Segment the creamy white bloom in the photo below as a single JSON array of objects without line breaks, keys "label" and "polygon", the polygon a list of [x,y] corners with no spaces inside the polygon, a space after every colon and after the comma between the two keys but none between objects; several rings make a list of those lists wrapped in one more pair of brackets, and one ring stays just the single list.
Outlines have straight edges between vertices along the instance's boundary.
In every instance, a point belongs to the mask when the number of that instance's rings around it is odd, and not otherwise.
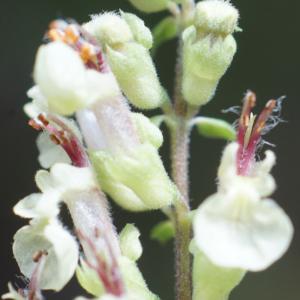
[{"label": "creamy white bloom", "polygon": [[[85,108],[102,99],[121,94],[116,81],[111,73],[102,73],[87,69],[78,53],[70,47],[61,42],[53,42],[49,44],[41,46],[37,54],[34,71],[34,78],[42,95],[47,101],[49,110],[56,113],[64,115],[70,115],[80,109]],[[28,112],[31,113],[29,107]]]},{"label": "creamy white bloom", "polygon": [[204,201],[197,210],[194,221],[195,240],[197,245],[212,262],[218,266],[243,269],[253,271],[259,271],[268,267],[282,256],[289,247],[293,233],[293,227],[290,220],[283,210],[272,200],[264,198],[271,194],[275,187],[274,180],[269,173],[275,161],[275,156],[271,151],[267,152],[265,161],[254,163],[250,177],[237,175],[236,162],[238,146],[233,142],[225,149],[219,172],[219,191]]},{"label": "creamy white bloom", "polygon": [[74,273],[78,262],[78,247],[75,238],[65,230],[62,226],[55,218],[50,221],[41,221],[35,220],[31,221],[30,225],[25,226],[18,230],[14,237],[13,252],[22,273],[29,278],[31,279],[40,261],[35,261],[34,258],[40,251],[44,251],[44,262],[39,280],[39,288],[44,289],[61,290],[66,283],[70,280]]},{"label": "creamy white bloom", "polygon": [[35,178],[37,185],[42,193],[31,194],[18,202],[14,209],[15,214],[25,218],[52,218],[57,216],[59,212],[59,203],[62,201],[67,201],[70,197],[74,197],[78,192],[87,190],[97,186],[91,168],[80,168],[61,163],[57,163],[51,168],[50,172],[43,170],[38,171]]}]

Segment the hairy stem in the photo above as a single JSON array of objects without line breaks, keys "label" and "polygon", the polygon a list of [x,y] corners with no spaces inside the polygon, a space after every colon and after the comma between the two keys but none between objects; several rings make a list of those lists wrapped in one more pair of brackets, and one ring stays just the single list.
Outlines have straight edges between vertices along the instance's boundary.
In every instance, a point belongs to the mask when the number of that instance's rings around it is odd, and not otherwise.
[{"label": "hairy stem", "polygon": [[[189,250],[189,246],[191,237],[191,226],[189,216],[189,156],[190,134],[190,128],[188,125],[189,120],[196,112],[188,106],[183,97],[182,92],[183,60],[183,42],[180,34],[177,52],[177,59],[175,73],[174,103],[173,108],[173,122],[171,126],[171,151],[172,173],[172,177],[177,186],[181,196],[176,203],[174,207],[175,224],[176,232],[175,239],[176,295],[176,300],[192,300],[192,294],[191,257]],[[190,21],[193,17],[195,4],[194,0],[187,0],[182,4],[181,19],[181,32],[188,26]]]},{"label": "hairy stem", "polygon": [[184,119],[178,118],[176,125],[173,129],[171,134],[172,136],[171,152],[172,164],[172,176],[181,194],[181,198],[175,203],[175,226],[176,230],[175,243],[176,277],[176,300],[188,300],[192,299],[191,258],[189,251],[189,247],[191,232],[191,227],[189,217],[189,190],[188,167],[189,141],[189,130]]}]

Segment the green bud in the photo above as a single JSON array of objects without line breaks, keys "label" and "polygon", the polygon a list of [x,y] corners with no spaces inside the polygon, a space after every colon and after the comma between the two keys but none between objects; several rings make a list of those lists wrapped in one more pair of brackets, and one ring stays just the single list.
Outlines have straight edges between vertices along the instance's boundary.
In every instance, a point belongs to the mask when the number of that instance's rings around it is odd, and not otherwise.
[{"label": "green bud", "polygon": [[120,245],[122,254],[133,261],[137,261],[140,257],[142,254],[143,249],[139,239],[140,233],[138,229],[132,224],[127,224],[123,229],[120,234]]},{"label": "green bud", "polygon": [[175,229],[171,221],[164,221],[157,224],[152,228],[151,233],[151,239],[155,240],[163,244],[167,243],[170,240],[175,236]]},{"label": "green bud", "polygon": [[133,39],[133,35],[129,26],[126,21],[117,14],[110,12],[106,13],[92,16],[91,21],[83,25],[84,29],[96,38],[101,44],[105,44],[110,46],[114,46],[132,41]]},{"label": "green bud", "polygon": [[163,137],[162,133],[158,127],[154,124],[153,124],[149,118],[140,113],[131,113],[131,118],[134,124],[138,134],[141,143],[146,143],[148,142],[158,149],[162,144],[163,142]]},{"label": "green bud", "polygon": [[80,261],[80,266],[77,267],[76,272],[76,276],[78,281],[82,288],[84,288],[87,292],[96,297],[98,297],[106,293],[105,292],[102,282],[99,279],[97,272],[93,269],[88,266],[82,258]]},{"label": "green bud", "polygon": [[219,119],[204,117],[196,117],[192,122],[197,126],[198,132],[202,135],[206,137],[213,138],[219,138],[228,140],[232,141],[236,139],[236,132],[232,125],[225,121]]},{"label": "green bud", "polygon": [[198,300],[227,300],[231,292],[241,281],[245,275],[245,271],[238,269],[224,268],[214,265],[201,251],[197,249],[192,241],[190,249],[194,256],[193,269],[193,299]]},{"label": "green bud", "polygon": [[142,45],[147,49],[151,49],[153,42],[152,34],[148,27],[145,26],[144,21],[135,15],[134,14],[121,12],[121,16],[126,22],[130,28],[131,31],[136,42]]},{"label": "green bud", "polygon": [[236,50],[236,43],[233,37],[229,35],[224,38],[220,36],[217,37],[210,34],[202,38],[198,38],[196,28],[193,25],[184,31],[183,36],[184,43],[183,56],[183,94],[187,102],[193,105],[198,106],[206,104],[213,96],[220,79],[224,74],[231,63]]},{"label": "green bud", "polygon": [[121,270],[122,277],[124,278],[126,288],[129,294],[128,299],[137,300],[143,299],[144,300],[158,300],[159,298],[154,294],[150,291],[142,275],[135,262],[125,256],[122,256],[119,261],[119,263]]},{"label": "green bud", "polygon": [[172,1],[166,0],[129,0],[131,4],[141,11],[148,13],[157,12],[167,9],[168,3]]},{"label": "green bud", "polygon": [[217,0],[202,1],[197,4],[196,9],[195,24],[199,31],[217,34],[221,35],[225,35],[232,34],[236,29],[239,16],[238,12],[229,1]]},{"label": "green bud", "polygon": [[156,148],[148,142],[137,146],[127,152],[110,153],[105,151],[97,151],[90,154],[102,189],[107,193],[123,208],[133,211],[141,211],[161,208],[171,204],[176,195],[176,190],[169,178],[165,170]]},{"label": "green bud", "polygon": [[164,95],[163,90],[159,82],[158,77],[153,62],[147,49],[141,45],[136,43],[128,43],[123,45],[117,50],[110,48],[107,49],[107,55],[110,67],[111,67],[113,72],[117,79],[120,86],[124,93],[132,104],[141,109],[152,109],[160,106]]},{"label": "green bud", "polygon": [[197,4],[197,11],[195,19],[195,26],[188,27],[183,33],[183,40],[184,44],[183,51],[183,94],[187,102],[195,106],[203,105],[210,101],[214,94],[220,79],[223,76],[230,65],[237,48],[235,40],[231,34],[237,27],[238,16],[238,12],[229,2],[221,0],[212,0],[208,1],[202,1]]}]

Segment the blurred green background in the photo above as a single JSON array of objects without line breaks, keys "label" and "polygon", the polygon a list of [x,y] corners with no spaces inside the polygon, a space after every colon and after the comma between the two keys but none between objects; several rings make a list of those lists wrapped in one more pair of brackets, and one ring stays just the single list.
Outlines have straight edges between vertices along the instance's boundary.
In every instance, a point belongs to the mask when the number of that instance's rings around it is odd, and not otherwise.
[{"label": "blurred green background", "polygon": [[[284,258],[264,272],[248,274],[243,282],[234,292],[231,299],[300,300],[300,210],[299,188],[300,146],[299,134],[300,86],[299,70],[300,66],[300,6],[299,1],[293,0],[280,1],[276,0],[253,0],[249,1],[235,0],[232,2],[240,9],[241,17],[240,25],[244,31],[236,35],[239,49],[232,66],[221,83],[214,100],[202,109],[201,114],[208,116],[219,116],[233,123],[235,116],[222,114],[220,110],[235,105],[239,105],[244,92],[249,88],[257,92],[260,108],[270,98],[287,95],[283,110],[283,116],[288,122],[282,124],[267,136],[267,140],[275,144],[278,158],[278,163],[273,172],[278,182],[278,188],[274,197],[288,213],[293,221],[296,231],[292,246]],[[23,285],[11,252],[12,235],[25,222],[12,214],[11,209],[18,199],[36,190],[32,176],[38,168],[35,141],[36,133],[26,125],[27,120],[22,111],[22,107],[26,100],[26,91],[32,84],[31,75],[35,54],[49,22],[56,17],[71,17],[80,22],[88,21],[88,15],[110,10],[135,11],[125,0],[18,0],[0,0],[0,21],[1,41],[0,45],[1,151],[1,198],[0,221],[1,230],[0,265],[0,293],[5,292],[7,281],[16,281]],[[127,222],[134,222],[141,229],[144,246],[144,254],[140,261],[140,266],[151,289],[165,300],[174,298],[173,289],[173,248],[171,243],[163,247],[149,239],[149,232],[153,225],[164,217],[160,213],[132,214],[126,213],[113,206],[113,216],[119,229]],[[204,198],[215,191],[216,172],[224,142],[204,139],[193,131],[191,157],[191,186],[192,206],[196,208]],[[171,91],[176,43],[171,42],[164,45],[157,53],[156,62],[162,82]],[[62,294],[56,295],[50,293],[47,299],[71,299],[82,292],[74,282],[70,283]],[[144,15],[146,24],[152,27],[165,13],[152,15]],[[169,164],[168,157],[168,139],[161,151],[168,169]]]}]

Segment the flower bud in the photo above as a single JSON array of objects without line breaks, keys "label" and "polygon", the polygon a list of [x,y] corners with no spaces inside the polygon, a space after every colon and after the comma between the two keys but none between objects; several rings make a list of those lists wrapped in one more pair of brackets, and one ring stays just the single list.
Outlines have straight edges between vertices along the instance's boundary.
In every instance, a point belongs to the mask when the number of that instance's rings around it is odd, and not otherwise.
[{"label": "flower bud", "polygon": [[213,0],[211,1],[203,1],[198,4],[197,9],[197,14],[195,26],[191,26],[186,29],[183,34],[183,40],[184,44],[183,51],[183,94],[187,102],[193,105],[198,106],[203,105],[210,101],[214,94],[220,79],[224,74],[231,63],[236,50],[236,42],[231,34],[237,26],[238,12],[230,3],[219,0]]},{"label": "flower bud", "polygon": [[146,117],[142,114],[140,113],[131,113],[131,119],[132,119],[138,134],[139,138],[142,143],[147,143],[147,142],[153,145],[157,149],[162,145],[163,141],[163,137],[162,133],[159,128]]},{"label": "flower bud", "polygon": [[110,66],[122,90],[132,104],[141,109],[150,109],[158,107],[161,103],[163,98],[163,90],[159,82],[158,77],[153,62],[149,53],[143,46],[136,43],[129,43],[125,44],[117,50],[110,48],[107,49],[107,55]]},{"label": "flower bud", "polygon": [[129,0],[131,4],[141,11],[148,13],[154,12],[158,12],[166,9],[168,4],[171,1],[167,0]]},{"label": "flower bud", "polygon": [[176,195],[176,191],[165,170],[156,148],[148,143],[138,145],[133,149],[116,153],[112,153],[105,151],[98,151],[90,154],[102,188],[107,193],[123,208],[133,211],[139,211],[157,209],[170,205]]},{"label": "flower bud", "polygon": [[84,29],[88,31],[91,35],[95,36],[98,41],[102,44],[106,44],[112,46],[125,43],[133,40],[133,35],[130,27],[125,20],[115,13],[109,12],[106,13],[92,16],[92,20],[84,25]]},{"label": "flower bud", "polygon": [[138,229],[132,224],[127,224],[123,229],[120,234],[120,245],[122,253],[122,254],[133,261],[137,261],[140,257],[142,255],[142,251],[143,251],[141,243],[139,239],[140,233]]},{"label": "flower bud", "polygon": [[152,47],[153,41],[152,34],[148,27],[145,26],[144,21],[135,15],[134,14],[121,12],[121,16],[127,23],[133,35],[135,41],[140,44],[144,46],[146,49],[150,49]]},{"label": "flower bud", "polygon": [[202,32],[212,33],[226,36],[233,33],[237,26],[239,15],[238,11],[233,6],[229,1],[217,0],[202,1],[197,4],[196,9],[195,24],[198,30]]}]

